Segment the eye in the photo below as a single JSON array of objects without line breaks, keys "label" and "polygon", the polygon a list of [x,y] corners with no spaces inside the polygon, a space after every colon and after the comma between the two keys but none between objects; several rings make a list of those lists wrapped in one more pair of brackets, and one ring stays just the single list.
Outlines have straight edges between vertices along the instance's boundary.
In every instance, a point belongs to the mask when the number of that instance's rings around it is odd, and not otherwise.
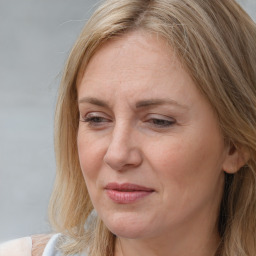
[{"label": "eye", "polygon": [[102,114],[98,112],[91,112],[93,113],[88,113],[86,116],[81,119],[80,120],[80,121],[88,124],[89,126],[94,127],[99,127],[103,126],[107,124],[112,121],[110,119],[106,117]]},{"label": "eye", "polygon": [[176,123],[176,120],[170,117],[165,116],[153,115],[154,116],[150,116],[146,121],[147,122],[151,125],[157,128],[166,128],[170,127]]},{"label": "eye", "polygon": [[156,126],[159,126],[166,127],[171,125],[175,122],[171,121],[170,121],[162,119],[152,119],[148,121]]}]

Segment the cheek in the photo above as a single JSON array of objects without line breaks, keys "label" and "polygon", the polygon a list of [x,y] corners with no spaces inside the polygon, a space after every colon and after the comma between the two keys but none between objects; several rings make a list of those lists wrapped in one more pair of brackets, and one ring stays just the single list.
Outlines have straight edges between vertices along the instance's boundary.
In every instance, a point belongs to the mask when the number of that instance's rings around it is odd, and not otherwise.
[{"label": "cheek", "polygon": [[94,138],[91,134],[80,133],[78,135],[77,142],[79,158],[81,168],[88,192],[90,196],[92,203],[97,210],[99,201],[102,205],[101,196],[99,190],[100,187],[99,182],[99,178],[101,174],[100,170],[102,169],[103,158],[105,154],[104,150],[104,146],[103,140],[98,140]]},{"label": "cheek", "polygon": [[154,145],[148,148],[148,153],[145,155],[148,155],[148,160],[156,172],[167,177],[170,176],[174,176],[178,178],[183,175],[185,170],[187,158],[189,154],[190,148],[186,145],[189,143],[184,143],[184,137],[180,138],[176,137],[164,138]]},{"label": "cheek", "polygon": [[86,179],[92,179],[97,176],[100,169],[105,152],[104,147],[104,140],[98,140],[91,136],[90,133],[86,134],[80,131],[78,133],[77,144],[80,164],[83,174]]},{"label": "cheek", "polygon": [[150,147],[147,155],[149,155],[149,161],[152,167],[160,178],[163,187],[172,189],[173,187],[182,192],[193,188],[197,189],[199,187],[207,189],[207,186],[211,186],[214,180],[217,181],[221,171],[223,144],[221,139],[219,136],[212,138],[208,136],[191,135],[187,137],[183,136],[183,138],[173,137],[168,140],[165,137],[165,141],[154,147]]},{"label": "cheek", "polygon": [[190,213],[196,213],[208,205],[208,202],[212,202],[212,205],[216,206],[219,202],[222,192],[222,176],[220,156],[221,143],[217,148],[210,147],[208,143],[203,143],[205,139],[193,141],[186,140],[183,136],[183,140],[172,140],[173,143],[165,144],[165,152],[155,149],[151,154],[151,165],[154,169],[157,176],[155,179],[160,181],[163,202],[165,202],[167,211],[165,213],[166,218],[169,218],[170,213],[174,213],[173,208],[181,219],[186,215],[189,219]]}]

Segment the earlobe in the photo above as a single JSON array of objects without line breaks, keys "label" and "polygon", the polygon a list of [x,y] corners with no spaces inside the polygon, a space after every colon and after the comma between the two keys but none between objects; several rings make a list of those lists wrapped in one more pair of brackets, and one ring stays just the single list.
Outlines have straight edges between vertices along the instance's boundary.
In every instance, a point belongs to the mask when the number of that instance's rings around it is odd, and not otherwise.
[{"label": "earlobe", "polygon": [[247,163],[250,157],[249,151],[242,147],[239,148],[232,144],[233,145],[230,145],[224,162],[223,163],[223,169],[226,173],[233,174],[237,172],[243,166]]}]

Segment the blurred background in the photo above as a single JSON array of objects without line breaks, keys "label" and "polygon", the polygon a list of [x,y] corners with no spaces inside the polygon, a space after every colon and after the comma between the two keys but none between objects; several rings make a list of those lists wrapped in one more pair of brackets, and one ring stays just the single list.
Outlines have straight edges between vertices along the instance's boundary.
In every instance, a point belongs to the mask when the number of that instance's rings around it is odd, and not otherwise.
[{"label": "blurred background", "polygon": [[[47,218],[47,207],[55,175],[55,166],[53,146],[53,124],[55,104],[58,86],[65,61],[71,48],[83,26],[97,5],[97,1],[89,0],[0,0],[0,136],[0,242],[15,238],[33,234],[49,232],[50,228]],[[256,22],[256,0],[239,0],[241,4]]]}]

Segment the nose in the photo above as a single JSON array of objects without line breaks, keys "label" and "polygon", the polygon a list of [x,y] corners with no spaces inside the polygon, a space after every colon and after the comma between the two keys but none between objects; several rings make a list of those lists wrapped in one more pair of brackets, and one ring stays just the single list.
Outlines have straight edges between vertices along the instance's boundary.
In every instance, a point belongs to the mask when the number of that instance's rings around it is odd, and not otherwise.
[{"label": "nose", "polygon": [[123,127],[115,127],[112,133],[111,139],[104,158],[104,162],[114,170],[121,171],[139,166],[142,162],[142,153],[134,135],[135,132],[130,129]]}]

